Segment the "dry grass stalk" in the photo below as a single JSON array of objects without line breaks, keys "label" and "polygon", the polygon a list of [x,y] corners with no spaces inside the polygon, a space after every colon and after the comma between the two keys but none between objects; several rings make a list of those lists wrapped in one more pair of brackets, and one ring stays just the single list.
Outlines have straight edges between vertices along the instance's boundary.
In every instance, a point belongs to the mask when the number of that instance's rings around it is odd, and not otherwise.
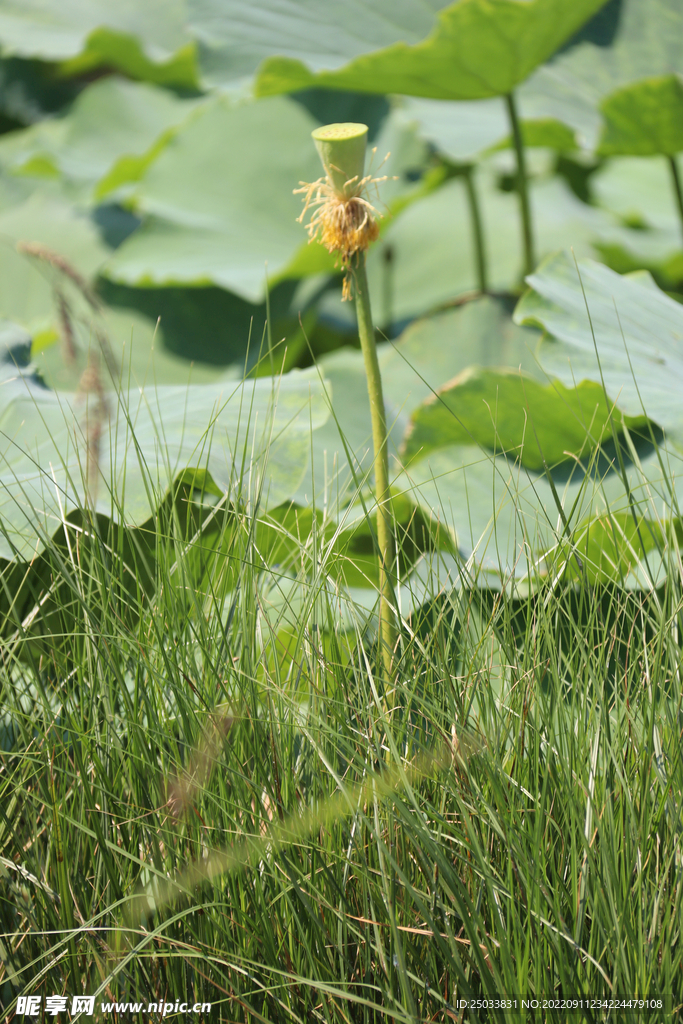
[{"label": "dry grass stalk", "polygon": [[[101,442],[104,425],[109,415],[109,405],[102,381],[98,356],[90,352],[87,366],[82,375],[79,384],[79,393],[86,396],[86,443],[87,447],[86,484],[91,500],[95,502],[97,495],[100,464]],[[95,395],[95,402],[91,404],[88,400],[89,395]]]},{"label": "dry grass stalk", "polygon": [[169,783],[166,805],[172,818],[177,820],[190,809],[199,791],[205,787],[208,782],[224,741],[235,720],[232,714],[224,713],[212,717],[210,727],[205,734],[203,744],[197,747],[186,770]]},{"label": "dry grass stalk", "polygon": [[101,311],[101,303],[85,279],[62,254],[58,253],[39,242],[19,241],[16,246],[18,253],[34,257],[49,265],[68,278],[75,286],[94,311]]}]

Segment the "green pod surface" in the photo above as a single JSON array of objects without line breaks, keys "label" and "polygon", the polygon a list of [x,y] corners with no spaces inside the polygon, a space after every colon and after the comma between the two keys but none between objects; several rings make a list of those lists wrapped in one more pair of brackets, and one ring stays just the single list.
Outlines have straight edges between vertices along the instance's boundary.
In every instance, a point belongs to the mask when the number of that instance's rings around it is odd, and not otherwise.
[{"label": "green pod surface", "polygon": [[358,192],[358,182],[364,177],[365,157],[368,128],[365,124],[348,122],[329,124],[316,129],[311,133],[325,170],[336,192],[348,199]]}]

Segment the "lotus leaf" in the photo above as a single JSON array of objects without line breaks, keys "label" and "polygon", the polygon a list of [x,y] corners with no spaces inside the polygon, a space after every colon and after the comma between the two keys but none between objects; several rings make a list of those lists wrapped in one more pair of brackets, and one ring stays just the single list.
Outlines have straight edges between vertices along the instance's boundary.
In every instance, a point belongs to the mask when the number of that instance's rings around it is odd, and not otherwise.
[{"label": "lotus leaf", "polygon": [[17,374],[0,387],[0,462],[2,478],[0,493],[0,558],[32,557],[54,534],[72,510],[91,503],[96,511],[126,524],[140,524],[152,516],[175,478],[192,466],[208,472],[218,490],[263,511],[288,499],[298,487],[309,458],[311,432],[326,421],[327,409],[318,380],[296,373],[278,380],[261,380],[244,384],[230,380],[201,385],[152,386],[106,393],[104,401],[92,390],[69,394],[48,391]]}]

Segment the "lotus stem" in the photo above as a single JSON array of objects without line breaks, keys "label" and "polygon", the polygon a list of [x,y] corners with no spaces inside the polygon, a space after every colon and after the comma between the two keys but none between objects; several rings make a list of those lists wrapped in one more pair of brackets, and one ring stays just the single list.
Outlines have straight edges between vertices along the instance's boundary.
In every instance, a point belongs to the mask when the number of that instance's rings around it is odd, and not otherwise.
[{"label": "lotus stem", "polygon": [[674,194],[680,219],[681,228],[683,233],[683,190],[681,184],[681,180],[675,156],[671,155],[667,157],[669,164],[672,177],[672,182]]},{"label": "lotus stem", "polygon": [[477,275],[478,290],[483,294],[488,293],[487,266],[484,235],[479,201],[474,179],[474,170],[470,164],[466,169],[464,175],[472,229]]},{"label": "lotus stem", "polygon": [[387,424],[365,264],[366,252],[370,243],[378,237],[377,212],[368,199],[368,186],[383,180],[364,175],[367,128],[365,124],[339,123],[315,129],[312,135],[326,175],[311,184],[302,182],[296,192],[304,194],[304,209],[299,220],[303,220],[310,206],[314,211],[307,226],[311,241],[317,239],[331,252],[337,254],[344,276],[342,300],[355,299],[359,334],[366,372],[372,424],[375,488],[377,508],[377,542],[379,558],[379,584],[380,598],[379,629],[380,659],[386,684],[391,686],[394,675],[394,655],[397,635],[392,603],[392,576],[395,556],[389,480]]},{"label": "lotus stem", "polygon": [[535,265],[535,260],[532,223],[529,199],[525,152],[516,106],[516,101],[513,93],[509,93],[505,97],[516,156],[517,164],[517,189],[519,198],[523,237],[523,260],[525,277],[533,272]]},{"label": "lotus stem", "polygon": [[394,651],[396,643],[396,632],[394,616],[392,609],[393,591],[391,576],[395,557],[390,494],[386,414],[372,318],[365,262],[365,253],[360,253],[354,275],[357,321],[366,374],[370,404],[374,454],[374,468],[377,509],[377,538],[379,554],[380,610],[379,617],[379,634],[384,672],[387,680],[392,680]]}]

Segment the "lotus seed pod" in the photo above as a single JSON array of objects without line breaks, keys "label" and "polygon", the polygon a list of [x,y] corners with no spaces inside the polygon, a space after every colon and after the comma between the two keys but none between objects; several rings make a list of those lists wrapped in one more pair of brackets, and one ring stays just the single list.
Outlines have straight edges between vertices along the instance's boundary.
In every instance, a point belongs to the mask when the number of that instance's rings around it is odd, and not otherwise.
[{"label": "lotus seed pod", "polygon": [[336,192],[347,200],[358,193],[358,184],[364,176],[365,158],[368,126],[360,123],[335,123],[313,130],[312,136],[326,172]]}]

